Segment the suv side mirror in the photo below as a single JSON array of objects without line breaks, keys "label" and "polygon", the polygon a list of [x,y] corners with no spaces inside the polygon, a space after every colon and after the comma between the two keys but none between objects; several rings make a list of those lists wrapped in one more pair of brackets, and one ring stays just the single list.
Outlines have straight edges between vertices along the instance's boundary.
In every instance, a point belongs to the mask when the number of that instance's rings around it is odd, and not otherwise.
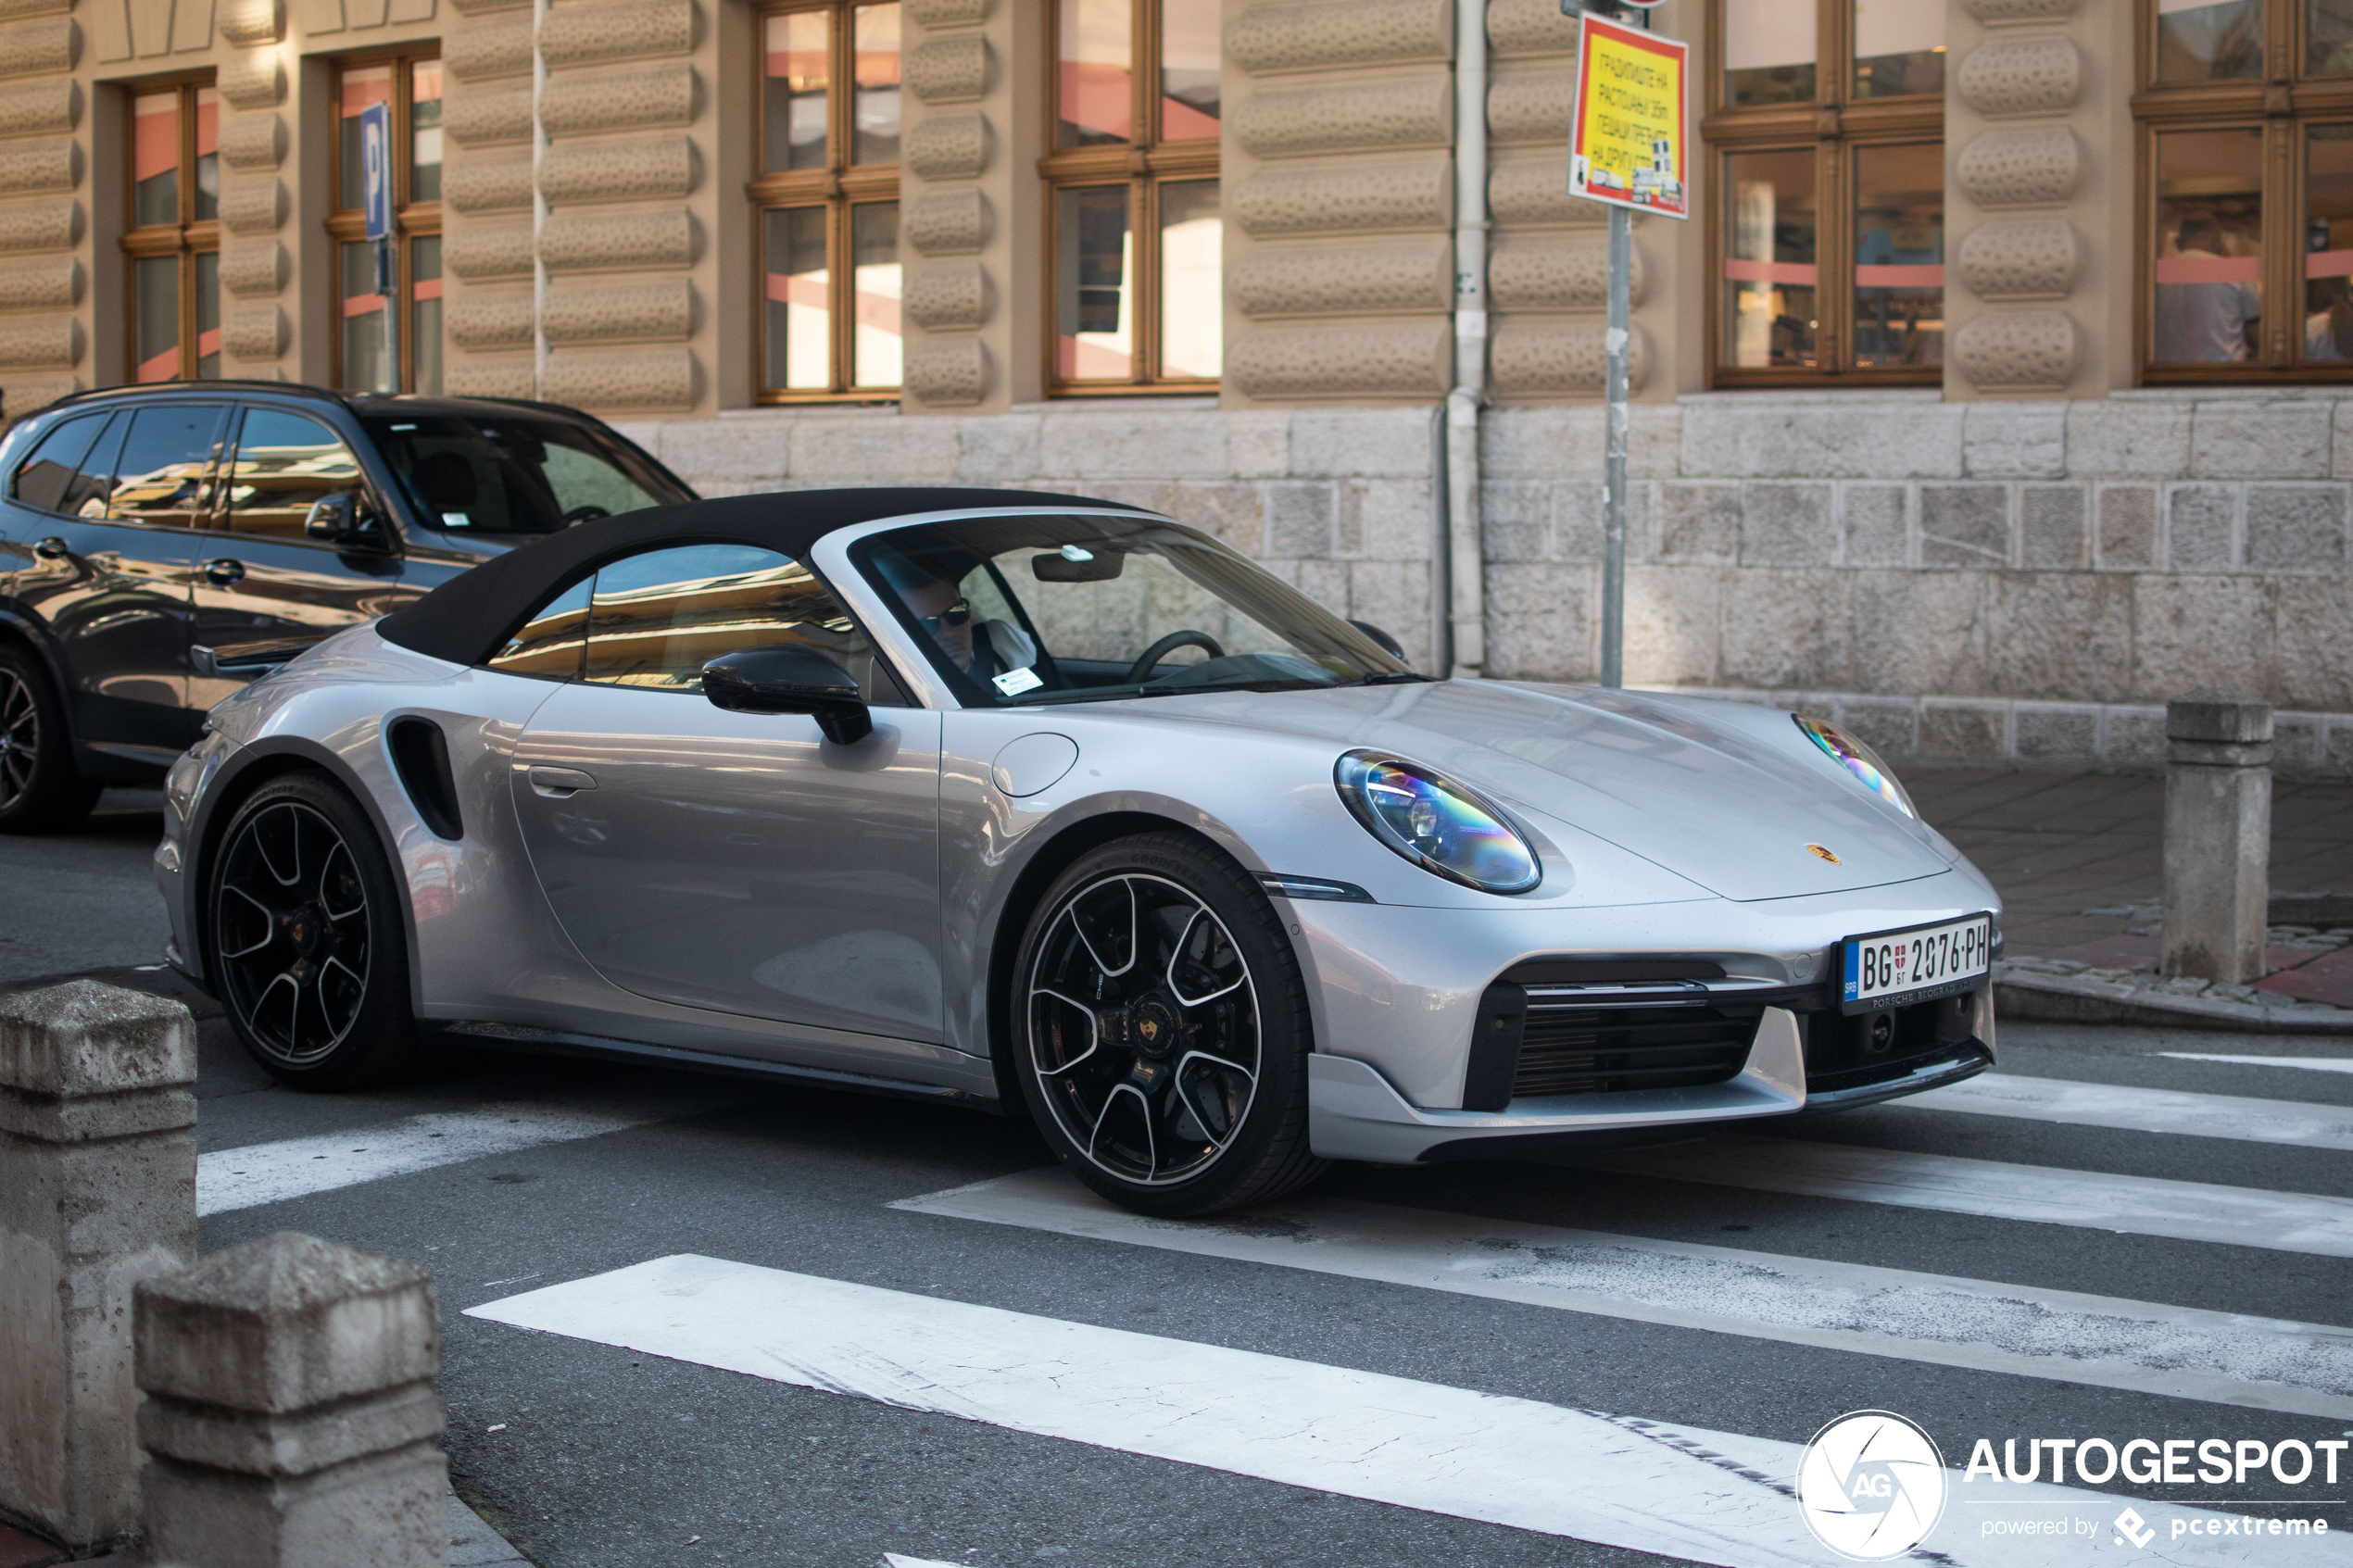
[{"label": "suv side mirror", "polygon": [[802,644],[779,644],[737,650],[707,662],[702,671],[704,695],[713,705],[732,711],[812,715],[827,740],[838,745],[853,745],[873,732],[872,717],[853,678],[820,652]]},{"label": "suv side mirror", "polygon": [[306,536],[344,547],[384,548],[387,540],[380,520],[362,508],[362,498],[358,493],[345,492],[323,496],[310,507],[304,524]]}]

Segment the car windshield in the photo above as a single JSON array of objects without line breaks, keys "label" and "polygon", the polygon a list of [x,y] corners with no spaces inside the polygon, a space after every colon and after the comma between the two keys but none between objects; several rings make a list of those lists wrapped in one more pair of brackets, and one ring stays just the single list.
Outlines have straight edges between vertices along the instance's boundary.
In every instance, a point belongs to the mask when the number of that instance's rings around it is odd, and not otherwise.
[{"label": "car windshield", "polygon": [[966,707],[1063,702],[1234,689],[1292,689],[1421,678],[1365,630],[1335,616],[1239,554],[1198,533],[1145,518],[1040,514],[925,524],[876,534],[852,546],[852,561],[895,609],[916,642]]},{"label": "car windshield", "polygon": [[369,416],[363,420],[377,447],[426,518],[455,533],[546,534],[596,518],[697,498],[637,451],[593,425],[523,414],[402,413]]}]

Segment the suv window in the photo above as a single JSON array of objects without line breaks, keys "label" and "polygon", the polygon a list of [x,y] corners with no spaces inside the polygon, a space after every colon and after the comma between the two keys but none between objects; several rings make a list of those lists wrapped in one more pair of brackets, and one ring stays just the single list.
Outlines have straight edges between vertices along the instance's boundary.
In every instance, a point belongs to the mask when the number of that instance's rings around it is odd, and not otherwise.
[{"label": "suv window", "polygon": [[305,525],[311,505],[329,495],[356,492],[364,486],[360,467],[352,451],[333,430],[312,418],[282,410],[255,408],[245,412],[228,485],[229,527],[235,533],[294,539],[305,538]]},{"label": "suv window", "polygon": [[51,428],[15,472],[11,492],[13,498],[25,505],[53,511],[69,510],[63,503],[80,474],[82,462],[104,428],[108,415],[98,413],[63,420]]},{"label": "suv window", "polygon": [[631,447],[598,428],[518,410],[514,413],[369,415],[362,421],[384,460],[416,498],[425,517],[454,532],[539,533],[558,532],[579,521],[695,498]]},{"label": "suv window", "polygon": [[107,515],[114,519],[191,525],[203,508],[205,479],[213,457],[227,406],[175,404],[138,408],[133,412],[119,461]]}]

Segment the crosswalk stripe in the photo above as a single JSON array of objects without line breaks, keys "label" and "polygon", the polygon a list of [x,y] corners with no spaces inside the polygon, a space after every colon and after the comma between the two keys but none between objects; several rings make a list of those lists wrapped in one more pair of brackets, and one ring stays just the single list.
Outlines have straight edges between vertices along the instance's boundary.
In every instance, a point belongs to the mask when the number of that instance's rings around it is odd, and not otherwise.
[{"label": "crosswalk stripe", "polygon": [[2341,1073],[2353,1073],[2353,1058],[2290,1057],[2176,1052],[2155,1053],[2170,1059],[2233,1064],[2299,1069]]},{"label": "crosswalk stripe", "polygon": [[[1579,1410],[1290,1359],[913,1295],[719,1260],[682,1254],[472,1308],[467,1315],[897,1406],[1417,1510],[1738,1568],[1817,1568],[1825,1560],[1791,1495],[1799,1445]],[[2072,1538],[2003,1537],[1997,1560],[2009,1568],[2080,1568],[2084,1549]],[[1976,1511],[1953,1509],[1923,1545],[1951,1564],[1984,1562]],[[2003,1485],[2004,1505],[2071,1503],[2110,1519],[2121,1499],[2045,1484]],[[2169,1543],[2174,1562],[2235,1562],[2237,1546],[2200,1534]],[[2266,1562],[2346,1562],[2326,1537],[2284,1537]],[[2204,1512],[2138,1500],[2133,1506],[2170,1536],[2172,1518],[2211,1519]]]},{"label": "crosswalk stripe", "polygon": [[380,1126],[319,1135],[203,1153],[197,1162],[195,1195],[199,1217],[267,1204],[494,1155],[590,1137],[714,1108],[725,1102],[709,1091],[614,1101],[602,1099],[577,1104],[527,1103],[416,1115]]},{"label": "crosswalk stripe", "polygon": [[2178,1239],[2353,1258],[2353,1199],[1789,1139],[1725,1135],[1697,1145],[1619,1154],[1579,1156],[1578,1164],[1624,1173]]},{"label": "crosswalk stripe", "polygon": [[2302,1414],[2353,1419],[2353,1330],[1905,1271],[1321,1198],[1297,1199],[1252,1210],[1244,1223],[1147,1220],[1112,1206],[1051,1167],[900,1201],[896,1209],[1793,1344]]},{"label": "crosswalk stripe", "polygon": [[2353,1150],[2353,1109],[2296,1101],[2210,1095],[2004,1074],[1988,1073],[1955,1085],[1921,1093],[1894,1103],[1901,1107],[1992,1115],[2071,1124],[2327,1148]]}]

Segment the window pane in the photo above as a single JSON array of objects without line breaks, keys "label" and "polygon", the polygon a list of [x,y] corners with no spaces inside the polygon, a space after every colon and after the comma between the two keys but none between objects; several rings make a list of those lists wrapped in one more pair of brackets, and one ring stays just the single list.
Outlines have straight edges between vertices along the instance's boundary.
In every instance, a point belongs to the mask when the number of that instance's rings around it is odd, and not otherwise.
[{"label": "window pane", "polygon": [[370,105],[390,102],[393,65],[388,64],[349,69],[341,73],[339,108],[339,182],[337,198],[344,210],[358,209],[364,204],[365,168],[359,117]]},{"label": "window pane", "polygon": [[766,371],[768,386],[794,390],[826,390],[832,386],[826,230],[826,212],[820,207],[772,210],[766,216]]},{"label": "window pane", "polygon": [[412,385],[417,393],[437,395],[443,390],[442,290],[441,237],[428,234],[410,240],[411,290],[411,323],[413,349]]},{"label": "window pane", "polygon": [[63,509],[62,503],[94,442],[104,428],[106,416],[97,415],[62,421],[52,429],[17,470],[12,488],[13,497],[25,505],[44,509]]},{"label": "window pane", "polygon": [[765,77],[763,91],[764,169],[774,171],[827,167],[828,12],[798,11],[766,19]]},{"label": "window pane", "polygon": [[373,242],[360,241],[341,244],[342,386],[346,391],[388,391],[384,379],[383,298],[377,284],[377,246]]},{"label": "window pane", "polygon": [[439,60],[416,61],[411,68],[410,148],[410,182],[409,198],[411,202],[437,202],[441,197],[441,179],[443,157],[442,109],[442,68]]},{"label": "window pane", "polygon": [[1126,186],[1064,189],[1056,194],[1057,373],[1063,380],[1132,379],[1134,375],[1130,241]]},{"label": "window pane", "polygon": [[738,545],[703,545],[656,549],[604,567],[596,578],[584,675],[588,681],[699,693],[701,666],[723,654],[756,646],[795,643],[819,649],[842,663],[852,651],[870,660],[872,651],[830,594],[807,570],[776,552]]},{"label": "window pane", "polygon": [[2353,0],[2307,0],[2307,73],[2312,75],[2338,75],[2353,73]]},{"label": "window pane", "polygon": [[1856,75],[1853,93],[1857,99],[1944,93],[1944,7],[1942,0],[1855,0]]},{"label": "window pane", "polygon": [[1944,160],[1942,144],[1904,146],[1866,146],[1855,150],[1856,191],[1854,358],[1857,366],[1914,367],[1942,364],[1943,314]]},{"label": "window pane", "polygon": [[1161,376],[1215,378],[1222,369],[1222,233],[1216,181],[1169,182],[1159,188]]},{"label": "window pane", "polygon": [[2153,357],[2159,363],[2243,362],[2252,358],[2260,319],[2262,132],[2251,130],[2166,133],[2157,137],[2158,206]]},{"label": "window pane", "polygon": [[2353,125],[2311,126],[2308,131],[2305,227],[2304,231],[2305,325],[2301,353],[2305,362],[2353,362]]},{"label": "window pane", "polygon": [[573,679],[580,672],[589,604],[594,578],[573,585],[535,613],[489,662],[491,668],[507,671]]},{"label": "window pane", "polygon": [[209,462],[224,408],[217,406],[183,405],[138,409],[120,454],[108,516],[182,523],[192,521],[202,501],[202,480]]},{"label": "window pane", "polygon": [[1803,368],[1816,365],[1817,214],[1813,152],[1801,149],[1730,156],[1725,158],[1724,285],[1722,363],[1739,368]]},{"label": "window pane", "polygon": [[1725,0],[1726,101],[1730,107],[1738,107],[1814,101],[1816,94],[1816,14],[1813,0]]},{"label": "window pane", "polygon": [[1059,0],[1058,144],[1070,146],[1128,141],[1132,128],[1130,0]]},{"label": "window pane", "polygon": [[899,157],[900,114],[900,5],[895,3],[858,6],[854,16],[854,87],[852,104],[854,144],[850,162],[859,165],[897,163]]},{"label": "window pane", "polygon": [[1160,139],[1166,141],[1212,138],[1219,135],[1220,102],[1219,74],[1221,56],[1220,8],[1215,0],[1162,0]]},{"label": "window pane", "polygon": [[218,380],[220,375],[221,332],[220,315],[220,258],[218,252],[200,252],[194,255],[197,354],[196,377]]},{"label": "window pane", "polygon": [[133,227],[179,223],[178,173],[180,157],[178,96],[176,92],[136,95],[132,102]]},{"label": "window pane", "polygon": [[180,374],[179,270],[176,257],[138,258],[133,264],[135,380],[142,382],[175,380]]},{"label": "window pane", "polygon": [[902,380],[901,272],[898,253],[899,204],[895,203],[862,204],[852,209],[852,257],[854,298],[852,383],[860,386],[896,387]]},{"label": "window pane", "polygon": [[2215,80],[2259,80],[2263,74],[2264,34],[2262,0],[2222,0],[2217,4],[2200,4],[2196,0],[2158,0],[2158,50],[2157,78],[2159,82],[2187,82]]},{"label": "window pane", "polygon": [[296,539],[304,538],[304,526],[311,505],[328,495],[358,492],[361,487],[361,469],[349,449],[331,429],[306,416],[271,409],[249,408],[242,423],[229,487],[230,528],[234,532]]},{"label": "window pane", "polygon": [[195,94],[196,108],[194,221],[217,220],[220,186],[219,133],[219,95],[213,88],[199,88]]}]

